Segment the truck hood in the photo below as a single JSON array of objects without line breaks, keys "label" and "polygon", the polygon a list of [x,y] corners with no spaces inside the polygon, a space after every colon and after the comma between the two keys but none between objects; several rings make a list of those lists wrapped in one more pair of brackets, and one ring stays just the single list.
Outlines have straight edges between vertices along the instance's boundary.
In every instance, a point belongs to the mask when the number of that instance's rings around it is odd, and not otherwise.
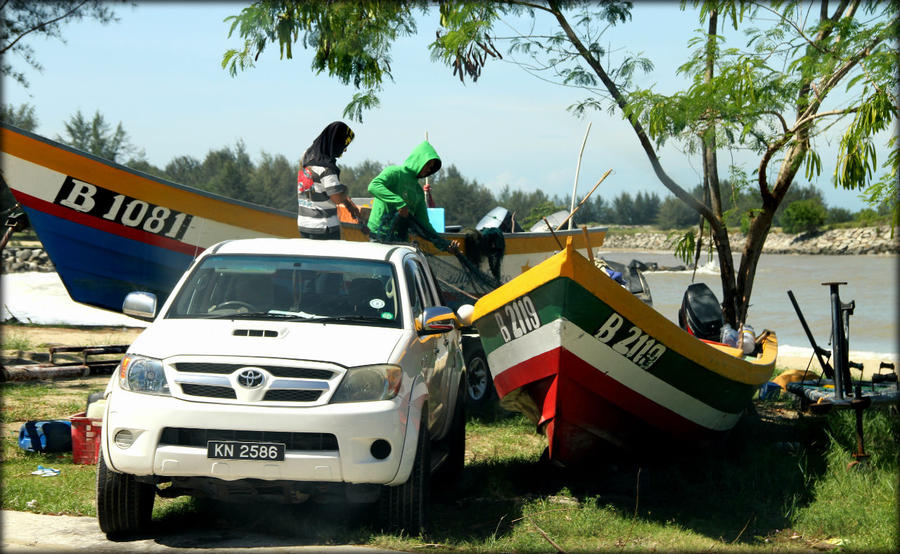
[{"label": "truck hood", "polygon": [[274,358],[312,360],[335,363],[346,367],[389,362],[397,345],[410,331],[406,330],[369,326],[319,323],[180,319],[163,319],[155,322],[136,339],[129,349],[131,353],[162,359],[178,355],[219,356],[246,356]]}]

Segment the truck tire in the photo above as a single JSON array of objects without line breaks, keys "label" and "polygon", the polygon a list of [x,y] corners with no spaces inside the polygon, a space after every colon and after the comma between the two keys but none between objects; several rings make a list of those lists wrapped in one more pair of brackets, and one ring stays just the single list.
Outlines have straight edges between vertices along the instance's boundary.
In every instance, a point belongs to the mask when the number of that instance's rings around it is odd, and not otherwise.
[{"label": "truck tire", "polygon": [[452,425],[446,436],[442,441],[448,454],[443,463],[435,472],[435,486],[446,489],[452,490],[456,487],[457,481],[465,465],[466,424],[466,387],[465,382],[461,380],[454,408]]},{"label": "truck tire", "polygon": [[153,504],[155,497],[155,487],[150,484],[137,482],[133,475],[114,472],[107,467],[101,450],[98,461],[97,484],[97,510],[99,526],[104,533],[111,537],[131,536],[140,534],[148,530],[151,521]]},{"label": "truck tire", "polygon": [[466,399],[469,407],[473,413],[481,412],[495,400],[496,393],[484,351],[479,341],[466,341],[463,346],[466,369],[467,392]]},{"label": "truck tire", "polygon": [[385,486],[381,492],[379,511],[387,531],[402,531],[412,536],[416,536],[425,531],[427,526],[430,504],[431,467],[430,448],[430,441],[427,429],[427,418],[423,415],[418,437],[418,442],[414,464],[408,481],[400,486]]}]

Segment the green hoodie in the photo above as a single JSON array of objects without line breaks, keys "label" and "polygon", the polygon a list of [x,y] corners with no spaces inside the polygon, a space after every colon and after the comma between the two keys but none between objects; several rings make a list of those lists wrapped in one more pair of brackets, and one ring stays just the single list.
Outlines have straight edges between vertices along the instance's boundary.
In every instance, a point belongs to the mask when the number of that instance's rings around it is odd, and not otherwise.
[{"label": "green hoodie", "polygon": [[368,190],[374,197],[373,204],[368,223],[372,239],[381,242],[408,242],[410,222],[397,215],[398,210],[405,206],[409,209],[410,218],[416,221],[421,230],[414,230],[442,250],[446,250],[450,243],[439,236],[428,220],[427,207],[422,187],[418,184],[418,174],[430,159],[441,160],[430,142],[424,141],[415,147],[403,165],[388,166],[369,183]]}]

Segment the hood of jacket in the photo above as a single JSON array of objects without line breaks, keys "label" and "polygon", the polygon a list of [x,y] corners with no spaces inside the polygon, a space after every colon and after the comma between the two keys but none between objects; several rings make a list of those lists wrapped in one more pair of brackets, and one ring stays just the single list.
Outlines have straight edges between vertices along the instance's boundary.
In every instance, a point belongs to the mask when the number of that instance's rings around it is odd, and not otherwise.
[{"label": "hood of jacket", "polygon": [[402,166],[411,171],[414,175],[418,174],[429,160],[436,159],[441,161],[434,147],[427,141],[423,141],[414,148]]}]

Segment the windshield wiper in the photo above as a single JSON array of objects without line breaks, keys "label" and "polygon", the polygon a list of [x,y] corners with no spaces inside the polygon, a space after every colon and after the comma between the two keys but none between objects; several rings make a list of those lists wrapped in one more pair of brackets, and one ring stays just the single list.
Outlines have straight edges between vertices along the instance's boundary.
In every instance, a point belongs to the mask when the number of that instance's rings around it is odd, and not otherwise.
[{"label": "windshield wiper", "polygon": [[314,323],[329,323],[338,322],[345,323],[378,324],[388,323],[394,321],[378,317],[353,315],[343,315],[341,316],[334,316],[318,317],[314,318]]},{"label": "windshield wiper", "polygon": [[210,319],[266,319],[295,320],[304,321],[317,319],[318,316],[302,312],[276,312],[272,311],[268,312],[256,311],[258,312],[244,312],[238,313],[206,316]]}]

